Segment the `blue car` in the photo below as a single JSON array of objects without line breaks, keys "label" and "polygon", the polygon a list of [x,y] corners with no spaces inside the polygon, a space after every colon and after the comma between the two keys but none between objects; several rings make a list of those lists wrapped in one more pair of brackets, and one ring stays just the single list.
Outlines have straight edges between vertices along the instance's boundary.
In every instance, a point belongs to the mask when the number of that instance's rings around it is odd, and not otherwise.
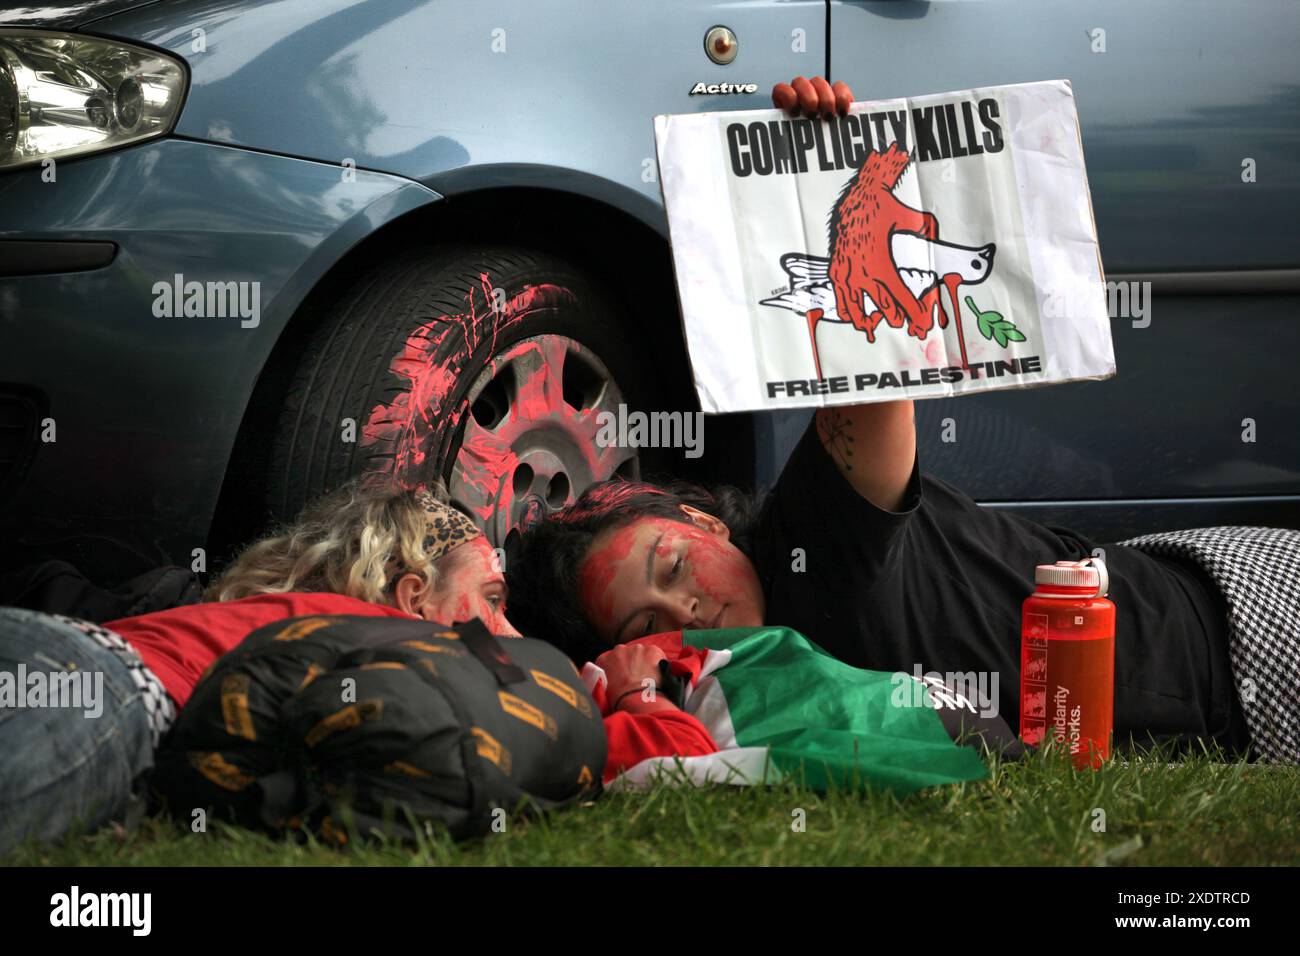
[{"label": "blue car", "polygon": [[1300,400],[1294,377],[1300,346],[1300,69],[1294,56],[1300,6],[1281,0],[1228,5],[1200,0],[946,0],[494,3],[451,0],[50,0],[0,10],[0,538],[5,566],[62,557],[108,583],[166,562],[201,568],[350,475],[373,470],[447,482],[454,500],[501,542],[525,515],[565,504],[596,479],[667,472],[760,485],[773,481],[808,414],[712,417],[698,462],[673,449],[606,448],[595,440],[599,411],[696,408],[678,313],[651,130],[654,114],[764,107],[773,83],[815,73],[847,81],[862,100],[1063,77],[1073,81],[1112,307],[1118,376],[1107,382],[917,403],[922,465],[984,502],[1109,540],[1132,532],[1227,522],[1300,526]]}]

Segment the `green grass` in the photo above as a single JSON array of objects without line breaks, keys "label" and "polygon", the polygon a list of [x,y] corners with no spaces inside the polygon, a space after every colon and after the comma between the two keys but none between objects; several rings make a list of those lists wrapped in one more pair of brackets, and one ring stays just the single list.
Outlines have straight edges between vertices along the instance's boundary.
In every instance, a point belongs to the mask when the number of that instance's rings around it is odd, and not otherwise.
[{"label": "green grass", "polygon": [[[991,781],[931,789],[900,800],[886,794],[816,793],[799,787],[676,789],[665,786],[646,792],[613,794],[540,820],[510,821],[505,832],[457,846],[441,835],[415,846],[373,844],[335,850],[313,842],[281,841],[217,823],[200,835],[168,820],[151,820],[132,835],[105,833],[69,838],[59,845],[21,848],[0,863],[31,865],[879,865],[1291,865],[1300,862],[1300,768],[1224,763],[1200,755],[1173,763],[1158,755],[1114,763],[1098,771],[1073,771],[1057,754],[1040,755],[1016,764],[993,764]],[[794,810],[806,811],[806,831],[793,832]],[[1105,833],[1093,830],[1096,808],[1105,810]]]}]

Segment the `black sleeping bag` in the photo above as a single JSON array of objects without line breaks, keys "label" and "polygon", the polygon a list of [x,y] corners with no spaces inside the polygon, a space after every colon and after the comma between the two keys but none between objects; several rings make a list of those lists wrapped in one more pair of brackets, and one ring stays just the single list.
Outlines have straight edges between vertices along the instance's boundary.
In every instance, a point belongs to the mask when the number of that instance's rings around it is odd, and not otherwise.
[{"label": "black sleeping bag", "polygon": [[602,719],[570,661],[554,647],[539,640],[494,638],[479,621],[450,628],[426,622],[362,616],[297,617],[260,628],[215,663],[197,686],[159,750],[153,784],[174,816],[188,821],[196,808],[238,824],[275,831],[306,825],[334,844],[376,832],[408,840],[430,821],[444,824],[456,839],[486,832],[496,820],[522,809],[546,811],[599,793],[607,746]]}]

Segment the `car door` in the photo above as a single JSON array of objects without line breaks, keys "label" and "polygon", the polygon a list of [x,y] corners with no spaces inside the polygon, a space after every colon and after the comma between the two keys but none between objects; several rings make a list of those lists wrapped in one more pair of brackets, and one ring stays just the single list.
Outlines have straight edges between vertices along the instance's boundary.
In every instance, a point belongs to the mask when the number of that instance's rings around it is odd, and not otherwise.
[{"label": "car door", "polygon": [[917,403],[922,465],[976,497],[1109,539],[1139,531],[1227,522],[1300,526],[1300,394],[1292,376],[1300,344],[1300,247],[1295,224],[1300,217],[1300,77],[1294,58],[1300,6],[1288,3],[1225,4],[1203,0],[1096,0],[1087,4],[1044,0],[832,0],[830,9],[832,77],[849,82],[860,100],[1061,78],[1073,83],[1111,307],[1118,373],[1112,380]]}]

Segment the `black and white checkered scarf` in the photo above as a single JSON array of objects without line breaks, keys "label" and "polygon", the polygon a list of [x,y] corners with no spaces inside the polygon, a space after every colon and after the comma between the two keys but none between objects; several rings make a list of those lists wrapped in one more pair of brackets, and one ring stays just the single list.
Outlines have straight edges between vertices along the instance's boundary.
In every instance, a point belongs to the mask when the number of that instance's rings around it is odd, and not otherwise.
[{"label": "black and white checkered scarf", "polygon": [[1300,530],[1256,527],[1223,526],[1142,535],[1119,543],[1154,555],[1192,560],[1206,571],[1222,592],[1227,604],[1230,635],[1230,657],[1237,691],[1256,751],[1264,761],[1300,763]]},{"label": "black and white checkered scarf", "polygon": [[150,725],[153,746],[155,750],[175,719],[176,713],[175,705],[161,681],[145,663],[136,649],[117,633],[95,623],[62,615],[51,615],[57,620],[76,629],[113,654],[126,666],[133,684],[139,692]]}]

